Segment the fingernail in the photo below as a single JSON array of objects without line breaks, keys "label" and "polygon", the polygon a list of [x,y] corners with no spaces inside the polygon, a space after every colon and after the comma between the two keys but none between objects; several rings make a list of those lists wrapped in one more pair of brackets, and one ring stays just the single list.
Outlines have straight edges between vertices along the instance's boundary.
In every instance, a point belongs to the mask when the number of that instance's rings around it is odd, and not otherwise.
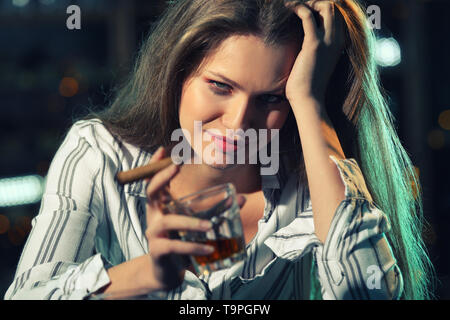
[{"label": "fingernail", "polygon": [[205,220],[201,220],[200,223],[200,227],[203,229],[208,230],[212,228],[212,223],[209,221]]},{"label": "fingernail", "polygon": [[215,248],[212,246],[208,245],[204,245],[203,247],[202,245],[202,250],[206,253],[211,253],[215,251]]}]

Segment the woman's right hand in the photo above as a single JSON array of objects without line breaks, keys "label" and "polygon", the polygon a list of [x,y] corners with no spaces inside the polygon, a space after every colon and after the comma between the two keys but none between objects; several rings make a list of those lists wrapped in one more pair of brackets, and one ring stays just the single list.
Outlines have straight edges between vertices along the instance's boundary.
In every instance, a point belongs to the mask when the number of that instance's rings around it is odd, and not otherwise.
[{"label": "woman's right hand", "polygon": [[[214,251],[213,247],[196,243],[186,242],[179,240],[169,238],[169,232],[182,230],[199,231],[207,232],[212,226],[209,221],[180,215],[173,213],[163,213],[161,209],[161,203],[167,194],[165,188],[173,177],[178,173],[179,167],[173,164],[157,173],[151,179],[147,180],[146,194],[147,198],[146,211],[147,227],[145,232],[148,242],[150,261],[152,265],[152,277],[160,290],[169,290],[178,286],[183,282],[186,269],[190,266],[188,255],[206,255],[210,254]],[[164,148],[160,148],[153,156],[150,162],[155,162],[165,157],[165,152]]]}]

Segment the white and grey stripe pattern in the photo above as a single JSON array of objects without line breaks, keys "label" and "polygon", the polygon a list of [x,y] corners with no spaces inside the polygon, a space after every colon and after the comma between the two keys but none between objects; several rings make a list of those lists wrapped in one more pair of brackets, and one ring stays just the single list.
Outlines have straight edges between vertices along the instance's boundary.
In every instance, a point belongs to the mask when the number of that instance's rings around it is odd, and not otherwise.
[{"label": "white and grey stripe pattern", "polygon": [[[258,232],[247,246],[248,258],[228,269],[217,271],[201,279],[188,271],[181,286],[165,294],[166,299],[310,299],[311,277],[318,277],[323,299],[396,299],[400,297],[403,286],[401,273],[385,235],[391,229],[386,216],[373,202],[355,159],[338,160],[331,157],[339,169],[345,186],[346,198],[336,210],[326,242],[322,244],[314,233],[313,214],[307,186],[303,185],[281,165],[279,173],[273,176],[261,176],[265,202],[264,215],[258,223]],[[4,299],[82,299],[109,283],[106,265],[116,265],[149,252],[145,235],[145,191],[142,181],[121,187],[115,180],[116,172],[145,165],[152,155],[113,137],[99,120],[78,121],[73,125],[52,161],[39,213],[33,220],[33,227],[25,246],[13,281]],[[313,264],[317,266],[313,274],[311,268]],[[160,299],[161,295],[148,295]]]}]

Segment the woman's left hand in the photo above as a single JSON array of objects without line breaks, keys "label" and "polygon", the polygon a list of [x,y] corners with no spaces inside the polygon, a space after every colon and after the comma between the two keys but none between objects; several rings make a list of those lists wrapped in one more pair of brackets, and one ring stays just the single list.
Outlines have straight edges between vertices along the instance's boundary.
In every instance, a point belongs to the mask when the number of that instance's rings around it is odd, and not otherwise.
[{"label": "woman's left hand", "polygon": [[[301,19],[304,31],[304,39],[301,50],[296,59],[286,84],[286,96],[291,105],[296,105],[305,99],[313,99],[320,102],[324,101],[326,89],[330,78],[342,53],[345,41],[344,26],[343,18],[333,2],[334,1],[314,0],[293,7],[288,5],[297,15]],[[321,18],[316,23],[315,13]]]}]

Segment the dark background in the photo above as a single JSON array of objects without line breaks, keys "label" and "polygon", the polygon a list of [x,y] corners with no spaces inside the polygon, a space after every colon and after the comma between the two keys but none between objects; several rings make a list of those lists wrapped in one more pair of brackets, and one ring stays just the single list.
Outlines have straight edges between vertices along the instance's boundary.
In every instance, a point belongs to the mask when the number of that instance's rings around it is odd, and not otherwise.
[{"label": "dark background", "polygon": [[[54,0],[0,0],[0,179],[30,175],[38,175],[45,177],[50,163],[74,117],[83,113],[88,105],[105,105],[110,88],[118,83],[126,75],[138,47],[152,23],[166,5],[164,0],[92,0],[76,1]],[[450,225],[450,110],[450,90],[450,10],[450,0],[397,0],[369,1],[364,6],[377,5],[381,8],[381,29],[376,31],[378,37],[393,37],[399,42],[403,59],[397,66],[380,68],[382,83],[391,100],[390,104],[399,136],[418,170],[423,189],[425,217],[431,226],[425,232],[426,243],[440,280],[436,293],[439,299],[450,299],[450,255],[448,249]],[[38,202],[33,204],[0,207],[0,295],[2,298],[12,280],[21,251],[31,228],[31,219],[39,212]],[[68,30],[66,26],[66,7],[76,3],[81,9],[81,30]]]}]

